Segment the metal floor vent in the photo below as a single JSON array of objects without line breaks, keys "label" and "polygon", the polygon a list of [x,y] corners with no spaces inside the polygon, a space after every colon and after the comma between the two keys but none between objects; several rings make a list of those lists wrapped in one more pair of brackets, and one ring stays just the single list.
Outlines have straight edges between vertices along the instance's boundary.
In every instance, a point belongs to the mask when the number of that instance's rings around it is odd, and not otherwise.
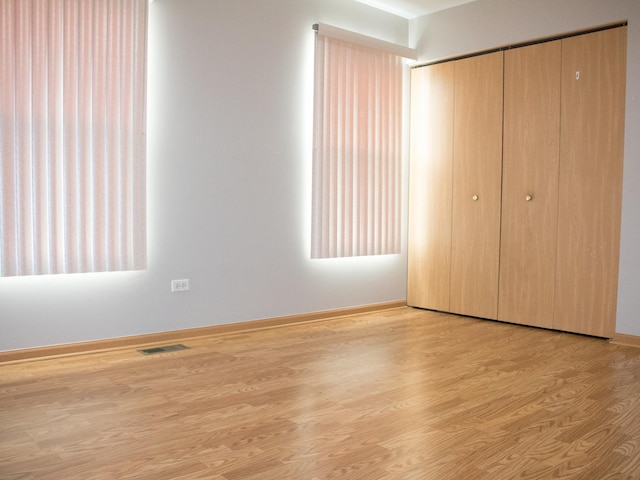
[{"label": "metal floor vent", "polygon": [[136,350],[145,355],[149,355],[163,353],[188,349],[190,348],[186,346],[181,344],[176,344],[172,345],[142,349]]}]

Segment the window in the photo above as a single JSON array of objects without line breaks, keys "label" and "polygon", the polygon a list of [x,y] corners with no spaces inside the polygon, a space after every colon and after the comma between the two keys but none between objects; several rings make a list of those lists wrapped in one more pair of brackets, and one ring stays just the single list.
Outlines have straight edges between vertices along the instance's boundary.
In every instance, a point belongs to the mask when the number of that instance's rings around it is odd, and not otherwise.
[{"label": "window", "polygon": [[145,208],[145,138],[144,134],[147,0],[3,0],[0,4],[0,164],[0,276],[88,272],[140,269],[146,267]]},{"label": "window", "polygon": [[334,35],[335,27],[322,26],[317,31],[316,37],[312,222],[312,258],[326,258],[400,253],[401,198],[402,106],[403,62],[398,54],[352,42]]}]

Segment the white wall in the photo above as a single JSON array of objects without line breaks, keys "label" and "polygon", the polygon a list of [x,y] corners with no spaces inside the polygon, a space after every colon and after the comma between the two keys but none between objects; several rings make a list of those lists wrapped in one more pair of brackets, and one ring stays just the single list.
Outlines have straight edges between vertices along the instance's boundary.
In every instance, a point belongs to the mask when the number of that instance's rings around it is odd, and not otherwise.
[{"label": "white wall", "polygon": [[625,20],[629,21],[628,36],[626,124],[621,247],[617,323],[616,332],[640,336],[640,216],[638,209],[640,200],[640,0],[480,0],[472,3],[413,20],[410,27],[410,44],[419,48],[421,62],[473,52]]},{"label": "white wall", "polygon": [[[150,6],[148,121],[148,270],[140,272],[50,276],[0,279],[0,351],[124,336],[236,322],[406,299],[406,254],[382,257],[310,261],[309,250],[313,40],[312,23],[328,23],[406,45],[409,22],[355,2],[350,5],[340,0],[156,0]],[[170,294],[170,279],[190,278],[191,292]]]}]

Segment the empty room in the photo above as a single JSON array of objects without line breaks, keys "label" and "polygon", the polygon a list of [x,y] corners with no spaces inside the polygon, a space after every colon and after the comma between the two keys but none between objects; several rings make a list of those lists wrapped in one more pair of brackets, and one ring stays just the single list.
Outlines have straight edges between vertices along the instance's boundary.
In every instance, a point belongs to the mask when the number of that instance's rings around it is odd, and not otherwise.
[{"label": "empty room", "polygon": [[422,480],[427,479],[640,479],[640,77],[640,1],[629,0],[1,0],[0,7],[0,479]]}]

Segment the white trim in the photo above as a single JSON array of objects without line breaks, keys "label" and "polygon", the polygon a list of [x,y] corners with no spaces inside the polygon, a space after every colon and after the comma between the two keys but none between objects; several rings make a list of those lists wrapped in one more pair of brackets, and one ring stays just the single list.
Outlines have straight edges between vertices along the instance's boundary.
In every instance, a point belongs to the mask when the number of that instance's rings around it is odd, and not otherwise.
[{"label": "white trim", "polygon": [[320,35],[333,38],[339,40],[345,41],[394,54],[414,61],[418,61],[418,54],[417,50],[407,47],[382,40],[339,28],[325,24],[318,23],[313,25],[314,30]]}]

